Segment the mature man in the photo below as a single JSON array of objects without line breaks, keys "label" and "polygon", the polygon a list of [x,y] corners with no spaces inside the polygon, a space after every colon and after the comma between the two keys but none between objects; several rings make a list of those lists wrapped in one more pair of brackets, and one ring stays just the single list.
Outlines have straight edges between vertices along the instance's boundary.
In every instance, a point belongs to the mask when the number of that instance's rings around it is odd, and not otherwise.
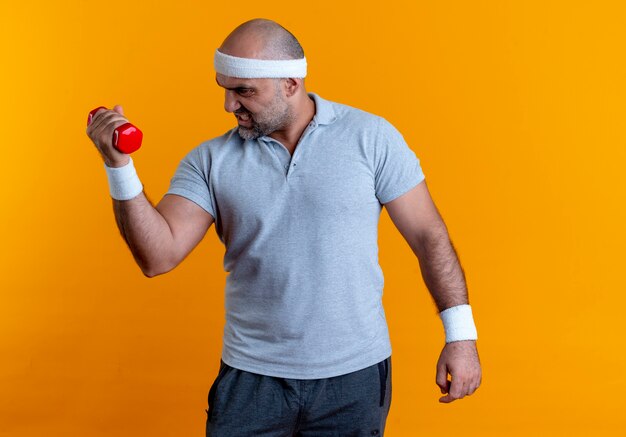
[{"label": "mature man", "polygon": [[383,118],[305,91],[306,57],[295,36],[271,20],[255,19],[236,27],[215,53],[216,82],[225,89],[225,110],[236,115],[238,126],[192,149],[179,164],[168,191],[155,208],[145,196],[129,155],[118,152],[111,144],[112,130],[126,122],[121,107],[97,112],[86,132],[102,154],[109,180],[117,224],[143,273],[149,277],[165,273],[179,264],[201,240],[212,223],[225,247],[224,268],[228,273],[226,287],[226,321],[219,372],[209,391],[206,436],[257,436],[382,435],[391,402],[391,348],[382,301],[383,276],[377,258],[377,224],[383,205],[419,260],[423,278],[439,309],[447,339],[437,364],[436,383],[445,395],[439,400],[446,403],[473,393],[481,383],[481,370],[475,342],[477,338],[463,273],[445,226],[429,194],[419,160],[396,129]]}]

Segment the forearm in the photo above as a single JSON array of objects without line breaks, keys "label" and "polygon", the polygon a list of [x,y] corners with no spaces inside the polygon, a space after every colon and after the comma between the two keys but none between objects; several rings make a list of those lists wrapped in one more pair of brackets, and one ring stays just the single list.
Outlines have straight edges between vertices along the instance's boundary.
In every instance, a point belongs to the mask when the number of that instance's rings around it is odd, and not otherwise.
[{"label": "forearm", "polygon": [[115,217],[117,225],[133,256],[142,271],[146,276],[151,277],[170,270],[170,253],[173,246],[173,237],[168,223],[143,193],[129,200],[112,200]]},{"label": "forearm", "polygon": [[463,304],[469,304],[468,295],[464,273],[453,245],[449,237],[446,227],[442,224],[438,230],[431,232],[426,236],[422,237],[413,249],[417,256],[424,281],[440,312],[450,307]]}]

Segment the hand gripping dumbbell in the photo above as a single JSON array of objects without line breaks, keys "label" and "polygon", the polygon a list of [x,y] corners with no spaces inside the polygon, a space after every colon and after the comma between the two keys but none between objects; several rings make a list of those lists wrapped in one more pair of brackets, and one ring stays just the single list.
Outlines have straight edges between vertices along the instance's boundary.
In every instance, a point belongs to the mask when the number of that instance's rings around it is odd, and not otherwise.
[{"label": "hand gripping dumbbell", "polygon": [[[143,136],[142,132],[137,127],[130,123],[126,123],[114,129],[112,143],[115,148],[121,152],[128,154],[132,153],[140,148]],[[88,126],[91,122],[94,115],[100,108],[109,109],[103,106],[100,106],[90,111],[87,122]]]}]

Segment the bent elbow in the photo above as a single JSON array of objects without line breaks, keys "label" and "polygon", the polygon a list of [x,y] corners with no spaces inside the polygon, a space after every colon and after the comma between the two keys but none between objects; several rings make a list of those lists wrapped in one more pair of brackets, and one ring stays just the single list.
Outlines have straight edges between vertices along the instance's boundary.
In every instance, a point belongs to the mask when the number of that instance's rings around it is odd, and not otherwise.
[{"label": "bent elbow", "polygon": [[148,278],[152,278],[159,275],[161,273],[158,273],[152,270],[145,269],[141,269],[144,276]]},{"label": "bent elbow", "polygon": [[172,270],[176,266],[171,264],[155,264],[153,265],[141,265],[140,267],[144,275],[148,278],[152,278],[156,276],[162,275]]},{"label": "bent elbow", "polygon": [[148,278],[152,278],[156,276],[160,275],[168,271],[157,267],[156,265],[144,264],[140,264],[139,266],[144,276]]}]

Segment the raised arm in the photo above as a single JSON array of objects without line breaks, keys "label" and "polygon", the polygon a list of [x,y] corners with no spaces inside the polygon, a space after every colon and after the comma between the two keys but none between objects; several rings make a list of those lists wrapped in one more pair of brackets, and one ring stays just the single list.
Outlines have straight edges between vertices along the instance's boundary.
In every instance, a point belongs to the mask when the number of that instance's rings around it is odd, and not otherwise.
[{"label": "raised arm", "polygon": [[[122,235],[144,275],[151,277],[168,272],[178,265],[193,249],[201,240],[214,221],[214,217],[192,201],[177,195],[165,195],[155,208],[139,185],[132,197],[125,200],[112,200],[116,222]],[[114,169],[128,168],[133,165],[129,155],[117,151],[112,145],[112,133],[115,128],[127,122],[121,106],[116,105],[113,110],[102,109],[95,113],[92,122],[87,128],[87,134],[96,146],[109,170]]]},{"label": "raised arm", "polygon": [[146,277],[151,277],[165,273],[176,267],[196,246],[202,239],[214,221],[213,216],[193,202],[183,197],[171,194],[165,195],[155,208],[145,195],[142,193],[133,199],[121,201],[113,199],[113,207],[117,224],[121,234],[131,251],[138,265]]}]

